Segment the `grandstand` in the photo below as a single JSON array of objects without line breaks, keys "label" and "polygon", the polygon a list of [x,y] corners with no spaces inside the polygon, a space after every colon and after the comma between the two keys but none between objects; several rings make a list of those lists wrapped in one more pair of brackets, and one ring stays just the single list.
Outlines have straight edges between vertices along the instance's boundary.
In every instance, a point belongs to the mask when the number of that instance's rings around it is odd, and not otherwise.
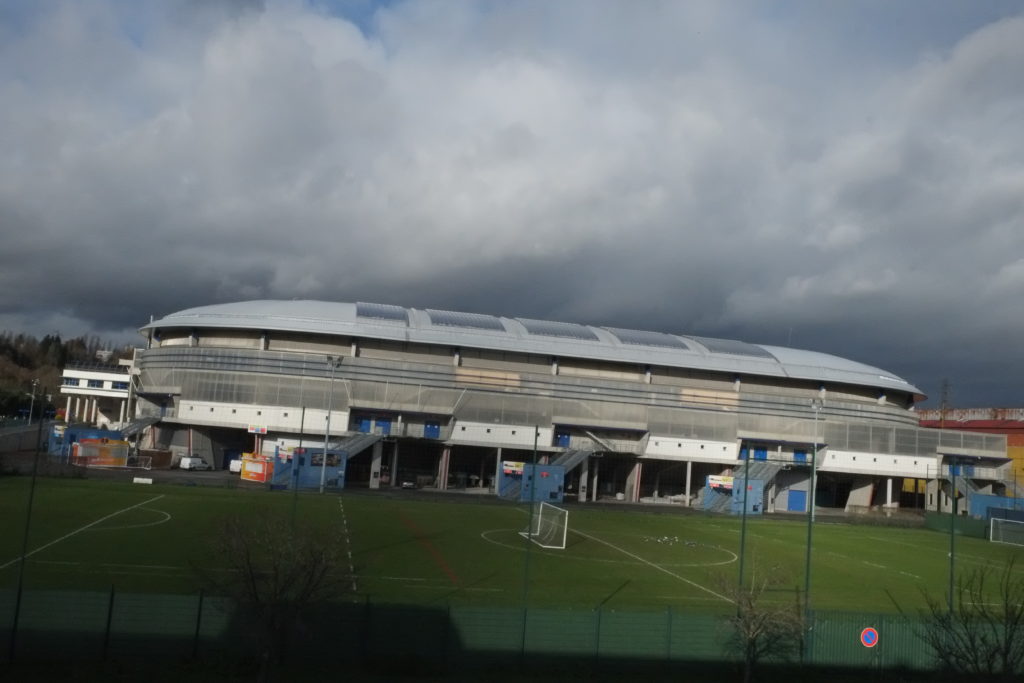
[{"label": "grandstand", "polygon": [[148,343],[136,353],[132,375],[130,418],[155,420],[141,438],[151,448],[171,450],[176,458],[197,454],[221,469],[244,452],[301,463],[310,452],[342,458],[331,486],[381,488],[414,487],[498,494],[500,479],[537,455],[539,464],[561,469],[560,487],[544,492],[548,500],[614,500],[731,509],[733,483],[757,481],[758,498],[746,507],[753,513],[806,512],[809,505],[851,511],[894,510],[902,506],[947,510],[966,490],[1004,494],[1007,468],[1005,436],[921,428],[913,406],[924,398],[916,386],[884,370],[823,353],[689,335],[376,304],[309,301],[250,301],[192,308],[154,320],[140,328]]}]

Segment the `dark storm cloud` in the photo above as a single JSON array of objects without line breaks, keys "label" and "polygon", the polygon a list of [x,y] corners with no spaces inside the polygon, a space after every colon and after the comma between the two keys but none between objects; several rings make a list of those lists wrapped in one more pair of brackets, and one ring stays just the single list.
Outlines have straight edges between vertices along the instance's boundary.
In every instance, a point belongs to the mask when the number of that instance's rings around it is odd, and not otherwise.
[{"label": "dark storm cloud", "polygon": [[886,368],[934,394],[947,377],[960,404],[1019,404],[1024,266],[1024,90],[1024,19],[1001,3],[785,3],[464,2],[352,3],[313,2],[133,3],[112,1],[41,4],[0,11],[0,114],[0,327],[40,333],[127,335],[150,318],[194,305],[257,298],[364,300],[730,337],[828,352]]}]

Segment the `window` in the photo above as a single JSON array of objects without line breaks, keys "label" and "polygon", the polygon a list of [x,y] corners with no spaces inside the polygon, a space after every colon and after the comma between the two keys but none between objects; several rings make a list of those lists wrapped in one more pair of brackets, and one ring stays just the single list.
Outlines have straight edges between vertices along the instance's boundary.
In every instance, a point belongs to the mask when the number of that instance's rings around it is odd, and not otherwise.
[{"label": "window", "polygon": [[63,377],[62,384],[66,386],[79,386],[79,379],[71,377]]},{"label": "window", "polygon": [[101,380],[90,379],[88,382],[88,388],[103,388],[103,381]]},{"label": "window", "polygon": [[114,381],[116,382],[112,382],[112,388],[120,390],[128,390],[129,386],[128,382],[118,381]]}]

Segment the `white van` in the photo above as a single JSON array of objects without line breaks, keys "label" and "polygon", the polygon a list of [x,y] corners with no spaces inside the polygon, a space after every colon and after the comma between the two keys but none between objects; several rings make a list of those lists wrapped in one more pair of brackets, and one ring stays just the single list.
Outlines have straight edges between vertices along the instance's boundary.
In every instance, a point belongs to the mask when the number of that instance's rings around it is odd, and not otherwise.
[{"label": "white van", "polygon": [[199,471],[203,471],[211,469],[210,465],[201,458],[197,456],[191,457],[182,457],[179,463],[179,468],[184,470]]}]

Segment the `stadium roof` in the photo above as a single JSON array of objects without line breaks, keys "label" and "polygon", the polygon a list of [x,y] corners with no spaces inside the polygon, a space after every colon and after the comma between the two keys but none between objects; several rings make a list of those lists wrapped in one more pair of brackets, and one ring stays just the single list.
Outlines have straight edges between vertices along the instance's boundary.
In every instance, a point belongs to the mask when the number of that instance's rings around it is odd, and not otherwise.
[{"label": "stadium roof", "polygon": [[387,340],[641,364],[854,385],[904,392],[923,398],[921,391],[900,377],[880,369],[824,353],[711,338],[546,321],[364,303],[341,303],[305,300],[258,300],[198,307],[176,312],[143,326],[139,331],[179,328],[249,329],[358,337]]}]

